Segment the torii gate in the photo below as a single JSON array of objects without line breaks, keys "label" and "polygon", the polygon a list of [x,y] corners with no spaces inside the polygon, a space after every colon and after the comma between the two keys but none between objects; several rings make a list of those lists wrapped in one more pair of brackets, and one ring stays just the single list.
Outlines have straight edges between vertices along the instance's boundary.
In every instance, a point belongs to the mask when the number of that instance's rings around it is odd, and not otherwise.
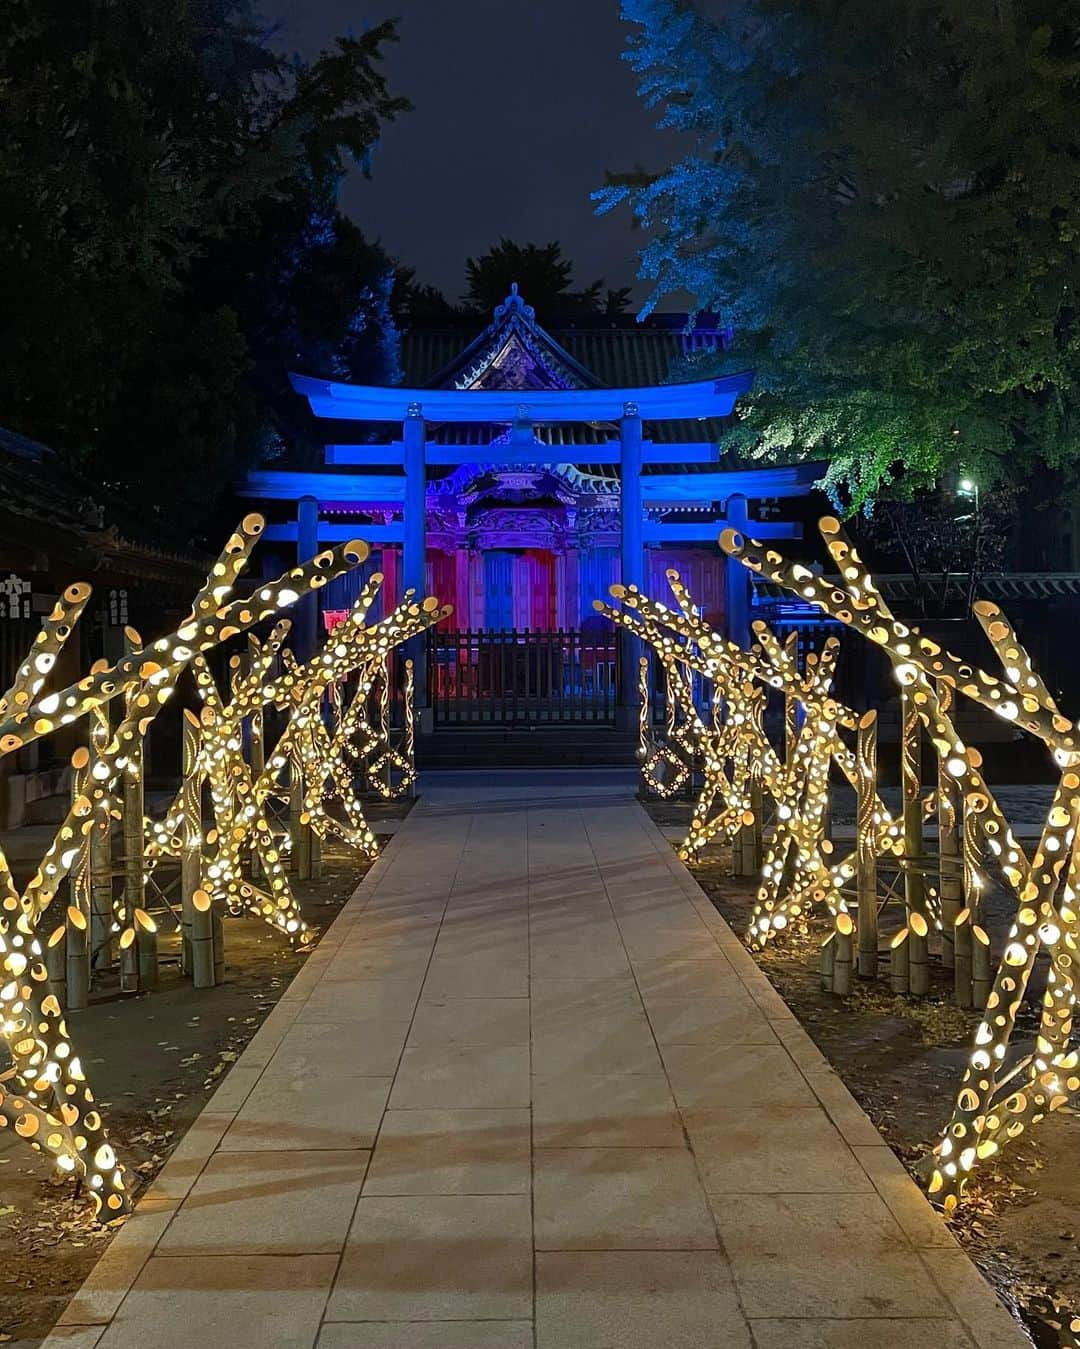
[{"label": "torii gate", "polygon": [[[401,438],[386,444],[331,444],[326,447],[324,472],[253,471],[240,486],[241,495],[297,502],[296,523],[267,527],[266,538],[296,542],[298,560],[306,560],[343,530],[356,534],[356,524],[339,525],[319,519],[319,501],[401,504],[402,522],[363,527],[369,542],[401,544],[403,585],[423,590],[425,577],[425,498],[428,466],[479,463],[493,467],[547,467],[579,460],[620,465],[621,578],[624,584],[644,584],[646,543],[715,542],[724,525],[744,530],[748,525],[747,498],[804,496],[821,474],[815,463],[757,470],[642,474],[642,466],[717,463],[720,448],[713,442],[654,443],[643,435],[643,422],[693,421],[730,416],[737,400],[753,385],[752,371],[718,378],[657,386],[512,390],[357,386],[293,374],[290,381],[320,419],[402,425]],[[618,440],[586,447],[544,444],[534,435],[537,425],[617,424]],[[447,423],[485,424],[511,432],[500,444],[483,447],[432,443],[426,427]],[[727,563],[729,630],[735,640],[748,644],[750,597],[746,569]],[[667,506],[710,510],[717,501],[726,504],[726,516],[693,524],[646,518],[646,512]],[[636,715],[636,661],[626,653],[621,704],[629,725]],[[313,604],[297,620],[300,653],[314,644],[316,614]],[[774,525],[753,521],[754,537],[795,537],[800,531],[796,524]],[[358,474],[340,470],[359,467],[399,471]],[[422,679],[417,680],[417,707],[426,702]]]}]

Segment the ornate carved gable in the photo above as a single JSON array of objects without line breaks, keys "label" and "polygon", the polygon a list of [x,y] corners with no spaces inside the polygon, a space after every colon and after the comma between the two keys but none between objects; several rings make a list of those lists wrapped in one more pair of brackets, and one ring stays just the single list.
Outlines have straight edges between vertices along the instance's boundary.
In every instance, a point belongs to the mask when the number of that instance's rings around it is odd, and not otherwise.
[{"label": "ornate carved gable", "polygon": [[492,322],[433,382],[436,387],[462,389],[517,390],[566,389],[596,387],[597,380],[567,352],[537,323],[534,309],[525,303],[514,282],[510,296],[495,309]]}]

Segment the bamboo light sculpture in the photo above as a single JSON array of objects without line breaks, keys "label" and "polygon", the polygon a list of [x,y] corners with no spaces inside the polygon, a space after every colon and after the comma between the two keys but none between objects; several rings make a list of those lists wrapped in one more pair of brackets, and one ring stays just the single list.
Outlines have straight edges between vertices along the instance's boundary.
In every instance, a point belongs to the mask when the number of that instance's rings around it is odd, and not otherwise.
[{"label": "bamboo light sculpture", "polygon": [[[285,859],[291,850],[300,880],[312,876],[314,846],[333,834],[364,857],[374,857],[378,846],[354,783],[354,767],[360,762],[368,779],[378,781],[384,796],[410,790],[415,777],[414,740],[408,730],[402,754],[389,743],[389,694],[384,675],[392,651],[452,612],[431,596],[418,604],[410,590],[392,613],[371,626],[365,621],[384,579],[377,573],[368,580],[344,622],[338,624],[322,649],[302,667],[284,645],[289,620],[279,621],[264,644],[251,637],[246,658],[232,658],[228,694],[221,692],[205,659],[192,661],[203,712],[189,723],[184,780],[176,800],[154,834],[153,857],[183,857],[183,837],[197,836],[200,829],[182,824],[197,810],[202,782],[208,783],[213,824],[182,886],[189,926],[198,925],[209,904],[211,913],[250,911],[299,944],[310,936],[291,889]],[[249,738],[250,763],[244,756],[245,726],[259,723],[269,705],[288,713],[287,726],[268,755],[262,739]],[[291,801],[290,836],[274,830],[268,809],[274,797]],[[243,875],[248,850],[255,854],[259,881]],[[368,704],[379,677],[377,721],[373,723]],[[407,670],[405,697],[406,727],[413,716]],[[400,785],[389,786],[391,770],[401,771]],[[340,817],[328,810],[331,797],[341,805]],[[350,678],[356,683],[348,702],[343,688]]]},{"label": "bamboo light sculpture", "polygon": [[[755,644],[748,652],[708,628],[675,571],[667,574],[677,606],[674,610],[645,596],[635,587],[611,587],[620,608],[594,601],[594,608],[650,642],[660,666],[674,670],[667,683],[675,693],[676,763],[699,762],[704,781],[680,855],[689,862],[711,841],[741,842],[749,830],[752,849],[760,835],[764,797],[771,799],[776,819],[766,847],[749,939],[760,946],[793,923],[801,927],[815,904],[822,904],[835,918],[849,909],[844,892],[870,858],[901,850],[901,832],[870,783],[868,810],[870,832],[860,851],[834,861],[826,830],[829,769],[833,761],[858,791],[861,776],[857,756],[843,744],[839,731],[857,729],[856,715],[833,699],[831,687],[838,646],[834,639],[800,673],[791,643],[781,643],[763,623],[754,623]],[[767,688],[781,692],[785,697],[786,754],[779,756],[766,736],[763,723]],[[696,672],[713,683],[713,713],[707,726],[698,714],[683,670]],[[646,775],[665,749],[660,745],[645,762]],[[718,721],[715,710],[720,703],[727,714]]]},{"label": "bamboo light sculpture", "polygon": [[[96,733],[104,723],[97,714],[115,700],[123,700],[124,712],[115,728],[95,735],[93,756],[79,749],[72,762],[77,786],[68,812],[26,888],[19,894],[0,848],[0,1032],[12,1063],[0,1079],[0,1123],[54,1159],[61,1174],[84,1178],[96,1212],[111,1220],[126,1212],[130,1203],[126,1174],[107,1139],[104,1124],[69,1035],[60,999],[47,989],[46,948],[83,930],[91,902],[86,874],[94,831],[109,813],[117,785],[153,719],[172,692],[178,672],[202,652],[261,621],[364,560],[367,545],[352,543],[319,555],[244,599],[231,600],[233,586],[263,528],[262,517],[251,515],[234,532],[195,601],[190,615],[173,634],[145,646],[140,643],[111,666],[100,665],[65,690],[43,694],[42,689],[92,592],[83,584],[69,587],[45,621],[13,683],[0,701],[0,754],[6,754],[92,714]],[[72,876],[74,888],[66,919],[46,937],[48,910],[65,878]],[[70,980],[79,983],[84,954],[75,942],[67,956],[81,968]],[[133,938],[141,909],[136,905],[120,938]]]},{"label": "bamboo light sculpture", "polygon": [[[838,584],[818,576],[773,549],[729,529],[721,535],[721,547],[730,556],[824,610],[883,649],[920,720],[963,808],[963,869],[966,905],[953,921],[953,964],[957,981],[969,981],[969,998],[986,1006],[950,1121],[928,1164],[929,1188],[948,1211],[955,1207],[972,1170],[1049,1113],[1079,1098],[1080,1072],[1071,1033],[1076,999],[1076,955],[1080,938],[1080,839],[1080,731],[1060,711],[998,606],[981,600],[974,611],[1000,661],[1001,676],[973,666],[893,617],[837,520],[826,516],[819,528],[841,576]],[[1035,852],[1030,860],[1019,845],[983,777],[981,754],[963,742],[955,728],[953,699],[966,697],[1038,738],[1050,751],[1061,776]],[[1016,894],[1018,907],[997,972],[991,980],[989,939],[979,919],[986,867],[992,863]],[[1030,1051],[1010,1055],[1010,1042],[1038,954],[1045,951],[1051,959],[1039,1028]],[[910,927],[897,935],[899,947],[909,946],[912,934],[921,938],[914,910]]]}]

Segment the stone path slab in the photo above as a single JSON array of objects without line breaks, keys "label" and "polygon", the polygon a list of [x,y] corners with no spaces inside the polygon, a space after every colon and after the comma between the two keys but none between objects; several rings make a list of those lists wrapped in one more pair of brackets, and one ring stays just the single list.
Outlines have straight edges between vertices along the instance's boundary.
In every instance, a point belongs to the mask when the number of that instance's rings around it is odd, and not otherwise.
[{"label": "stone path slab", "polygon": [[212,1343],[242,1349],[748,1349],[1011,1349],[1029,1343],[637,802],[628,776],[573,771],[429,775],[420,800],[67,1309],[45,1349],[170,1349]]}]

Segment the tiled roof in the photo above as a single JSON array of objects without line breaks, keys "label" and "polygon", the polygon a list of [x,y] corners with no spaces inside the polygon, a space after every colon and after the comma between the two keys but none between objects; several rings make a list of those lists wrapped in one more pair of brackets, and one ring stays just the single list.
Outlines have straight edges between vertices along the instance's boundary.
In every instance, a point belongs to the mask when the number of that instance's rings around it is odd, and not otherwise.
[{"label": "tiled roof", "polygon": [[[685,315],[655,315],[643,324],[623,317],[604,324],[558,324],[547,330],[535,324],[536,333],[556,346],[580,368],[583,376],[600,387],[615,388],[663,384],[670,380],[684,358],[703,351],[715,351],[725,346],[725,333],[713,320],[701,320],[689,334]],[[485,328],[413,329],[402,333],[403,384],[408,387],[447,387],[469,365],[469,358],[481,352],[498,323]],[[645,436],[656,444],[719,443],[724,435],[724,421],[712,419],[687,422],[659,421],[645,423]],[[575,447],[604,444],[619,437],[616,425],[568,425],[536,428],[542,443]],[[439,443],[486,445],[491,438],[491,428],[483,425],[429,427],[429,438]],[[617,477],[617,468],[582,465],[586,470]],[[693,472],[709,465],[673,465]],[[673,471],[669,466],[657,466],[654,471]]]},{"label": "tiled roof", "polygon": [[[687,356],[702,351],[716,350],[724,345],[724,333],[713,321],[701,320],[693,333],[685,334],[686,315],[659,315],[642,324],[622,319],[605,325],[551,327],[549,334],[576,361],[593,375],[599,385],[610,388],[667,382],[674,367]],[[403,384],[409,387],[430,387],[484,331],[478,327],[474,329],[414,329],[403,331],[401,355],[404,372]]]},{"label": "tiled roof", "polygon": [[190,550],[172,552],[141,538],[132,528],[131,512],[117,498],[80,479],[51,449],[5,428],[0,428],[0,513],[5,543],[37,559],[34,565],[51,565],[49,559],[62,559],[71,566],[128,577],[158,581],[186,589],[203,576],[213,559]]}]

